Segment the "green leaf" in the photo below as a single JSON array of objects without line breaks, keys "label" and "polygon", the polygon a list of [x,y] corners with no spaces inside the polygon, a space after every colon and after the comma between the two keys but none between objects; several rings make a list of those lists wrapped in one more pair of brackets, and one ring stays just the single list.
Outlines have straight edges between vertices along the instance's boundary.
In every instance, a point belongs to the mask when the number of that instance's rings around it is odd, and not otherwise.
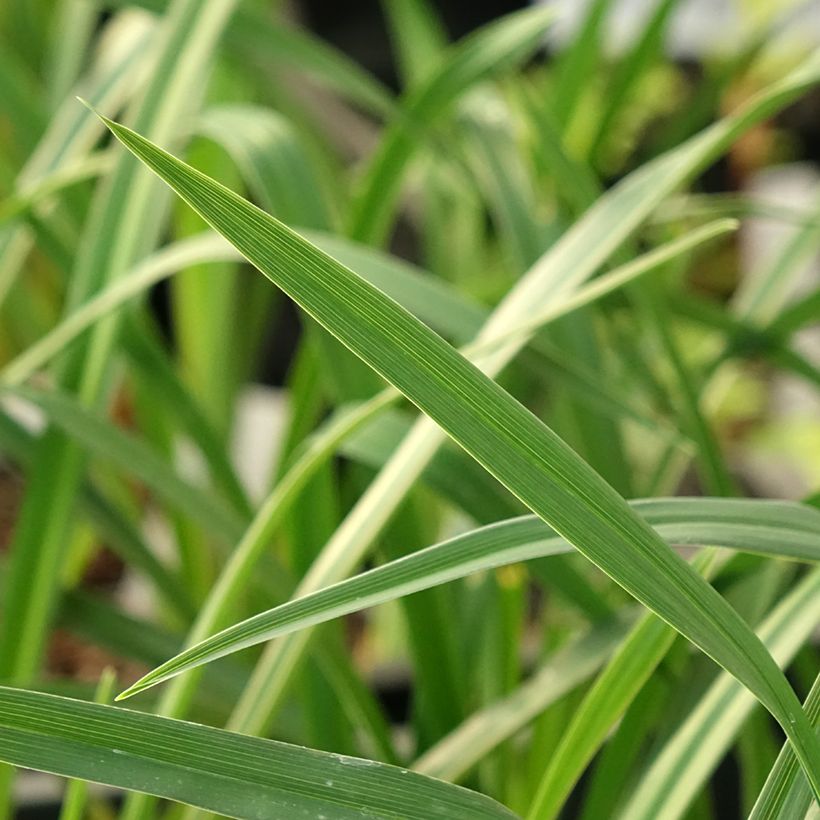
[{"label": "green leaf", "polygon": [[[476,529],[301,598],[296,599],[239,623],[188,649],[151,672],[119,696],[125,698],[194,667],[254,644],[481,571],[571,551],[571,545],[536,516],[523,516]],[[707,544],[820,563],[820,513],[811,508],[785,502],[682,498],[678,499],[651,499],[632,502],[632,506],[669,544]]]},{"label": "green leaf", "polygon": [[[152,582],[171,610],[178,612],[186,621],[196,609],[188,591],[178,578],[157,557],[145,543],[137,527],[113,504],[103,495],[98,486],[86,481],[80,490],[80,510],[87,515],[93,527],[120,557],[133,568],[143,572]],[[0,413],[0,448],[17,463],[29,470],[35,455],[36,439],[4,413]]]},{"label": "green leaf", "polygon": [[[229,26],[226,39],[232,50],[244,58],[250,53],[254,60],[265,68],[274,67],[279,71],[283,67],[305,73],[350,101],[379,116],[386,117],[395,113],[395,103],[390,89],[343,51],[332,46],[306,29],[271,21],[267,8],[256,10],[245,6],[239,10]],[[161,11],[163,0],[142,1],[142,5],[150,5]],[[118,2],[132,2],[132,0],[118,0]]]},{"label": "green leaf", "polygon": [[653,610],[742,682],[773,713],[792,742],[815,791],[820,794],[820,745],[791,687],[763,645],[730,605],[657,536],[623,499],[550,430],[505,391],[420,322],[379,291],[270,216],[120,124],[105,120],[116,137],[182,196],[207,221],[237,247],[243,255],[340,340],[401,391],[546,522],[647,607]]},{"label": "green leaf", "polygon": [[223,147],[236,164],[254,197],[264,208],[289,224],[306,228],[327,229],[332,221],[317,171],[320,166],[306,149],[304,136],[284,117],[269,109],[251,105],[220,105],[205,112],[200,119],[198,131]]},{"label": "green leaf", "polygon": [[[96,323],[163,280],[192,265],[241,260],[241,255],[218,234],[204,232],[168,245],[140,262],[133,269],[72,312],[41,338],[0,369],[0,384],[20,385]],[[480,328],[485,312],[439,281],[400,259],[323,232],[305,231],[304,235],[317,246],[354,269],[436,330],[460,340],[468,340]],[[730,219],[721,219],[707,224],[617,267],[542,314],[530,318],[526,323],[484,345],[467,348],[474,351],[488,350],[510,339],[522,338],[553,321],[597,300],[652,271],[669,260],[737,229],[739,223]]]},{"label": "green leaf", "polygon": [[588,77],[594,74],[594,70],[603,55],[602,38],[604,22],[611,7],[611,0],[591,0],[586,7],[582,24],[574,39],[557,58],[556,76],[552,97],[550,103],[559,122],[566,128],[583,93]]},{"label": "green leaf", "polygon": [[612,128],[612,123],[626,110],[625,101],[662,50],[664,43],[664,38],[671,16],[677,8],[677,0],[657,0],[639,36],[630,52],[622,58],[613,72],[606,91],[603,111],[597,124],[589,153],[596,160],[599,147],[610,135],[618,133],[618,128]]},{"label": "green leaf", "polygon": [[[386,389],[374,398],[330,420],[325,427],[308,440],[286,473],[260,508],[252,523],[238,541],[207,600],[201,608],[187,637],[188,645],[202,640],[225,622],[237,597],[252,579],[252,574],[276,530],[317,470],[333,453],[341,440],[354,431],[396,398],[398,394]],[[198,680],[194,675],[179,680],[167,690],[159,706],[162,713],[176,715],[188,708],[195,692]],[[146,798],[135,798],[126,812],[127,816],[141,816],[145,807],[138,804]],[[275,571],[281,574],[278,566]]]},{"label": "green leaf", "polygon": [[146,291],[152,286],[187,266],[199,263],[219,261],[234,261],[237,257],[235,250],[220,237],[209,232],[199,236],[190,237],[170,245],[143,260],[126,274],[73,311],[39,340],[2,368],[0,372],[0,382],[11,385],[20,385],[56,355],[62,352],[73,341],[102,318],[109,315],[129,300]]},{"label": "green leaf", "polygon": [[368,817],[429,819],[434,817],[511,818],[515,815],[491,799],[459,787],[389,765],[236,734],[190,723],[39,693],[0,687],[0,758],[8,763],[173,799],[228,816],[256,820],[265,818],[328,817],[340,820]]},{"label": "green leaf", "polygon": [[[92,148],[100,133],[99,122],[89,111],[79,108],[73,98],[65,102],[55,114],[43,136],[18,176],[15,186],[17,196],[24,198],[46,178],[65,173],[66,168],[75,167]],[[103,41],[117,54],[113,61],[106,64],[111,55],[104,49],[88,76],[76,89],[95,106],[117,108],[133,89],[132,74],[146,58],[146,41],[154,33],[152,21],[113,18],[104,31]],[[12,287],[33,244],[31,232],[19,225],[7,227],[0,232],[0,307]]]},{"label": "green leaf", "polygon": [[[18,628],[0,633],[0,671],[10,683],[26,681],[38,671],[66,557],[71,514],[80,481],[83,453],[58,431],[49,430],[41,439],[10,549],[9,574],[3,601],[3,618]],[[72,262],[65,303],[66,310],[72,310],[105,284],[118,278],[158,239],[164,210],[158,200],[164,193],[132,158],[121,157],[98,191],[83,227],[83,239]],[[134,122],[160,140],[170,139],[177,131],[182,113],[199,100],[198,93],[220,34],[234,6],[235,0],[176,0],[170,4],[134,114]],[[96,329],[83,357],[74,351],[60,374],[61,385],[76,392],[81,403],[91,405],[99,402],[106,386],[118,324],[114,317]],[[0,786],[0,805],[7,789]]]},{"label": "green leaf", "polygon": [[[268,70],[273,67],[280,71],[282,66],[305,73],[350,101],[377,115],[388,116],[395,111],[391,91],[347,55],[305,29],[289,25],[283,25],[269,14],[267,10],[244,6],[233,16],[226,33],[227,44],[236,55]],[[104,6],[114,8],[135,5],[159,14],[165,10],[166,0],[105,0]]]},{"label": "green leaf", "polygon": [[4,228],[8,223],[26,216],[45,200],[78,183],[101,175],[109,171],[112,165],[112,157],[104,152],[96,152],[76,160],[52,172],[22,193],[7,198],[0,208],[0,228]]},{"label": "green leaf", "polygon": [[403,85],[407,87],[419,84],[437,65],[446,49],[447,39],[445,28],[436,8],[426,0],[383,0],[384,11],[389,28],[392,45],[396,52],[396,60]]},{"label": "green leaf", "polygon": [[[82,820],[85,815],[88,792],[88,785],[85,780],[70,780],[64,795],[59,820]],[[95,702],[105,704],[109,703],[114,694],[116,685],[116,672],[110,667],[106,667],[100,676],[94,698]]]}]

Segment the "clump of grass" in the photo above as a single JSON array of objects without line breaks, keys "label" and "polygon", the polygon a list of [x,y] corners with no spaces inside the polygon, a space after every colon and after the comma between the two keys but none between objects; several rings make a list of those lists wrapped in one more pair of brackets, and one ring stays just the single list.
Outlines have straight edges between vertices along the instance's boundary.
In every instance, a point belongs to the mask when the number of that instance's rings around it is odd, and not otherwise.
[{"label": "clump of grass", "polygon": [[[71,777],[62,814],[78,818],[106,799],[84,789],[88,780],[127,790],[123,818],[206,812],[238,817],[711,817],[710,785],[755,818],[803,817],[820,792],[816,626],[820,615],[820,516],[815,497],[764,500],[747,492],[746,458],[768,421],[765,410],[748,419],[723,398],[770,388],[759,361],[818,386],[817,369],[793,338],[816,315],[816,293],[789,299],[817,239],[817,215],[767,214],[792,224],[790,241],[751,277],[741,279],[736,230],[755,206],[743,198],[698,192],[702,173],[820,82],[820,57],[802,54],[775,76],[762,55],[781,29],[772,19],[688,88],[662,47],[677,4],[660,1],[629,48],[614,57],[606,47],[607,0],[595,0],[574,39],[551,55],[543,46],[555,13],[539,7],[502,17],[452,44],[432,3],[388,0],[383,4],[403,90],[396,95],[339,51],[249,2],[184,0],[102,12],[90,3],[64,0],[49,32],[16,6],[3,20],[2,37],[20,42],[0,63],[9,120],[0,231],[0,451],[23,490],[3,556],[0,672],[0,816],[12,813],[16,765]],[[260,379],[271,342],[293,347],[278,395],[288,410],[278,425],[253,434],[277,438],[261,491],[247,480],[231,447],[250,385]],[[55,642],[66,633],[101,661],[68,674],[53,664]],[[411,692],[404,715],[389,714],[378,672],[397,663]],[[108,553],[115,567],[113,589],[101,589],[92,571]],[[116,665],[129,709],[107,705],[113,679]],[[330,108],[373,136],[372,143],[340,130]],[[740,786],[717,779],[727,754],[738,762]],[[132,582],[144,591],[136,613],[121,593]],[[404,233],[410,260],[390,251]],[[708,299],[694,282],[725,288]],[[297,310],[298,334],[281,318]],[[670,106],[658,87],[680,95]]]}]

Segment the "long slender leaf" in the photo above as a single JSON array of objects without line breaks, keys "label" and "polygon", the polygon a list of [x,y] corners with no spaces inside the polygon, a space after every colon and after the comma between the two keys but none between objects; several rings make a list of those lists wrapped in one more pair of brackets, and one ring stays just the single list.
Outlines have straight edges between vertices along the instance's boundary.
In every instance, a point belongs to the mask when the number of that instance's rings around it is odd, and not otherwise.
[{"label": "long slender leaf", "polygon": [[[113,19],[107,26],[99,59],[77,90],[95,105],[117,108],[128,95],[135,74],[146,59],[146,42],[153,29],[151,21],[126,14]],[[23,196],[47,177],[58,173],[74,164],[91,149],[100,132],[98,122],[87,110],[80,110],[71,99],[62,105],[16,180],[16,193]],[[33,236],[21,226],[7,226],[0,234],[0,306],[4,302],[32,245]],[[107,60],[109,49],[116,51],[117,56],[113,64]]]},{"label": "long slender leaf", "polygon": [[[173,658],[130,687],[120,697],[129,696],[194,667],[256,643],[483,570],[571,551],[572,547],[537,516],[524,516],[476,529],[310,595],[296,599],[229,628]],[[669,544],[709,544],[760,553],[820,562],[820,514],[811,508],[793,504],[763,501],[708,499],[653,499],[633,502],[632,506]]]},{"label": "long slender leaf", "polygon": [[102,318],[107,316],[123,304],[184,267],[199,263],[236,259],[236,253],[221,237],[208,233],[202,236],[192,237],[169,246],[144,260],[130,272],[75,310],[35,344],[30,346],[0,371],[0,381],[10,385],[21,384],[37,370],[66,348],[68,344]]},{"label": "long slender leaf", "polygon": [[242,517],[218,498],[180,478],[158,452],[143,442],[93,414],[67,395],[21,387],[15,389],[16,394],[42,408],[50,420],[71,435],[73,439],[102,458],[111,460],[121,468],[138,477],[170,503],[183,510],[194,520],[200,522],[210,532],[230,544],[243,531]]},{"label": "long slender leaf", "polygon": [[456,781],[461,778],[478,762],[501,743],[525,727],[551,704],[589,678],[610,656],[623,636],[629,619],[610,621],[597,626],[555,652],[522,684],[511,693],[470,716],[467,720],[413,762],[413,770],[444,779]]},{"label": "long slender leaf", "polygon": [[[587,764],[605,739],[613,724],[618,720],[673,644],[676,634],[669,626],[652,614],[646,614],[627,637],[592,686],[570,722],[546,768],[529,811],[529,817],[543,819],[555,817]],[[700,553],[695,560],[697,568],[705,574],[715,562],[713,552],[709,550]]]},{"label": "long slender leaf", "polygon": [[[650,168],[642,170],[616,188],[573,229],[532,270],[494,318],[486,332],[488,337],[511,328],[530,315],[534,304],[548,306],[566,288],[589,277],[608,254],[650,214],[656,202],[717,155],[738,134],[816,80],[817,67],[809,67],[753,100],[743,111],[717,125]],[[351,513],[300,586],[302,594],[329,584],[353,569],[408,488],[440,444],[441,433],[424,420],[413,431]],[[247,731],[259,730],[280,700],[282,691],[307,643],[304,632],[287,641],[271,645],[235,715],[233,724]],[[498,369],[517,351],[517,344],[485,365],[489,371]]]},{"label": "long slender leaf", "polygon": [[367,817],[422,818],[446,817],[509,818],[515,815],[487,797],[406,770],[384,764],[231,733],[194,724],[43,694],[1,687],[0,692],[0,758],[6,762],[169,798],[233,817],[253,819],[330,816],[339,820]]},{"label": "long slender leaf", "polygon": [[[71,780],[68,785],[63,800],[59,820],[82,820],[85,812],[88,795],[88,782],[83,780]],[[116,674],[112,668],[106,667],[100,677],[94,696],[94,702],[104,704],[108,704],[114,695],[116,684]]]},{"label": "long slender leaf", "polygon": [[[56,431],[44,436],[39,446],[41,456],[33,469],[11,550],[10,572],[4,603],[4,617],[18,625],[14,631],[4,631],[0,643],[0,668],[12,682],[29,679],[39,665],[66,550],[66,535],[82,466],[81,451]],[[160,192],[136,164],[121,157],[106,184],[101,187],[85,229],[87,238],[73,264],[76,275],[71,278],[67,301],[69,311],[84,301],[105,282],[118,278],[156,239],[163,213],[156,200]],[[204,9],[198,1],[178,0],[170,6],[148,83],[137,105],[135,122],[161,140],[171,136],[177,127],[179,111],[197,100],[192,92],[201,86],[201,73],[205,71],[219,35],[232,10],[234,0],[211,0]],[[62,373],[64,383],[74,386],[85,404],[95,404],[103,392],[118,325],[114,318],[96,328],[87,359],[74,355]],[[41,516],[42,508],[49,508],[49,516]]]},{"label": "long slender leaf", "polygon": [[[153,583],[172,611],[178,611],[186,620],[195,608],[186,589],[145,543],[138,530],[101,492],[99,486],[86,481],[80,490],[80,511],[87,515],[92,525],[108,545],[127,563],[135,569],[142,571]],[[0,446],[6,455],[25,468],[29,469],[35,456],[36,439],[4,413],[0,413]]]}]

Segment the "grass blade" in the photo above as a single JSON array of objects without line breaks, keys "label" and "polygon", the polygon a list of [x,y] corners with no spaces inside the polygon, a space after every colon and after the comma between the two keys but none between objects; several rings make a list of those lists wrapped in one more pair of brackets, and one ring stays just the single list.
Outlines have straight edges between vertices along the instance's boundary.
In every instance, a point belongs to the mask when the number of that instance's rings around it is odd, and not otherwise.
[{"label": "grass blade", "polygon": [[[83,780],[71,780],[66,789],[62,803],[59,820],[82,820],[85,815],[88,792],[88,783]],[[101,674],[95,693],[94,699],[95,703],[108,704],[115,693],[116,679],[116,672],[110,667],[106,667]]]},{"label": "grass blade", "polygon": [[[556,816],[584,769],[606,738],[607,734],[636,696],[673,644],[676,634],[666,623],[651,614],[646,614],[619,647],[611,661],[596,680],[572,718],[540,781],[528,815],[531,820],[545,820]],[[715,554],[710,550],[704,550],[692,562],[704,576],[714,563]]]},{"label": "grass blade", "polygon": [[[106,29],[100,59],[78,90],[94,105],[117,108],[130,91],[131,84],[146,58],[146,41],[153,29],[150,21],[127,14],[114,19]],[[98,121],[86,110],[79,110],[73,99],[63,104],[18,176],[15,186],[17,196],[24,197],[45,178],[58,173],[80,161],[92,148],[100,133]],[[21,226],[9,226],[0,233],[0,307],[4,302],[32,245],[32,234]],[[108,48],[118,55],[113,63],[106,60]]]},{"label": "grass blade", "polygon": [[85,331],[131,299],[145,292],[152,286],[189,265],[217,261],[234,261],[237,257],[236,252],[220,237],[209,232],[201,236],[191,237],[168,246],[144,260],[129,272],[68,315],[45,335],[10,362],[0,372],[0,382],[9,385],[20,385],[55,356],[64,350]]},{"label": "grass blade", "polygon": [[482,795],[392,766],[239,735],[194,724],[38,693],[0,687],[0,758],[6,762],[169,798],[237,818],[280,818],[328,815],[339,820],[369,816],[426,820],[433,817],[512,818],[510,811]]},{"label": "grass blade", "polygon": [[[800,69],[762,92],[741,109],[678,148],[631,175],[602,197],[529,271],[486,323],[481,335],[484,340],[508,331],[532,315],[533,308],[546,309],[585,282],[652,213],[662,199],[720,155],[740,134],[793,99],[820,78],[820,56],[816,56]],[[416,425],[346,518],[299,585],[299,594],[306,594],[334,582],[354,571],[442,442],[444,433],[425,417]],[[263,732],[278,708],[311,639],[307,630],[268,645],[232,717],[230,726],[245,732]],[[512,342],[481,362],[484,372],[495,373],[507,365],[522,345]]]},{"label": "grass blade", "polygon": [[138,477],[169,503],[199,523],[210,533],[230,544],[242,533],[244,524],[241,517],[219,498],[188,483],[179,477],[161,455],[144,442],[126,433],[82,406],[68,395],[20,387],[15,389],[15,394],[35,404],[43,410],[51,422],[66,431],[74,441],[91,451],[98,457],[112,462],[128,473]]},{"label": "grass blade", "polygon": [[[174,657],[127,689],[119,698],[128,697],[192,668],[257,643],[481,571],[515,563],[571,552],[572,547],[537,516],[523,516],[482,527],[419,551],[309,595],[288,602],[231,627]],[[707,544],[820,563],[820,515],[811,508],[789,503],[745,500],[699,499],[654,499],[632,502],[632,506],[669,544]]]},{"label": "grass blade", "polygon": [[[11,562],[4,603],[4,617],[19,627],[3,634],[0,643],[0,670],[11,683],[30,679],[39,664],[61,574],[69,522],[82,467],[81,451],[55,431],[42,438],[11,549]],[[122,157],[105,184],[100,187],[84,229],[86,237],[76,258],[66,302],[70,311],[108,281],[116,279],[148,248],[159,230],[163,209],[157,207],[157,188],[137,164]],[[170,5],[162,36],[158,38],[151,75],[137,107],[135,122],[161,140],[170,137],[176,130],[180,111],[197,98],[192,92],[199,87],[219,35],[232,10],[233,0],[213,0],[205,5],[191,0],[178,0]],[[86,357],[72,356],[61,375],[64,384],[75,388],[83,404],[94,404],[102,394],[118,325],[113,319],[96,329]],[[50,516],[40,514],[47,507]]]},{"label": "grass blade", "polygon": [[[785,743],[757,799],[749,816],[749,820],[776,820],[777,818],[804,817],[812,802],[811,790],[802,775],[799,765],[789,745]],[[820,677],[817,677],[804,703],[804,710],[816,727],[820,722]]]},{"label": "grass blade", "polygon": [[397,62],[403,84],[406,88],[419,84],[437,65],[446,49],[447,38],[443,23],[434,7],[425,0],[386,0],[383,4],[390,32],[391,41],[397,53]]}]

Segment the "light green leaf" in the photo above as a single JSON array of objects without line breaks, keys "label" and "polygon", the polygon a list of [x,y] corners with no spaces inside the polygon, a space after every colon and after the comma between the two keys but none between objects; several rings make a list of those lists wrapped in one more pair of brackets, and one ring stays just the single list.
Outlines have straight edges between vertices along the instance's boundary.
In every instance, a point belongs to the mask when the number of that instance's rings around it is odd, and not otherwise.
[{"label": "light green leaf", "polygon": [[[73,779],[69,783],[64,793],[59,820],[82,820],[85,815],[88,792],[88,785],[86,781]],[[117,680],[115,671],[110,667],[106,667],[101,674],[94,696],[94,702],[104,704],[109,703],[114,695]]]},{"label": "light green leaf", "polygon": [[105,152],[96,152],[77,159],[56,170],[22,193],[10,197],[4,201],[0,207],[0,228],[5,228],[8,223],[24,216],[34,209],[44,201],[63,190],[81,182],[102,175],[112,168],[112,157]]},{"label": "light green leaf", "polygon": [[[152,21],[142,16],[126,13],[113,18],[104,31],[100,57],[78,89],[94,105],[117,108],[131,91],[133,72],[147,59],[146,43],[154,28]],[[55,114],[43,136],[18,176],[15,187],[17,196],[24,198],[46,178],[65,173],[66,168],[75,167],[92,148],[100,133],[98,121],[87,110],[78,108],[74,99],[65,102]],[[33,244],[32,233],[21,226],[6,226],[0,233],[0,306],[4,302]],[[113,63],[109,51],[117,52]]]},{"label": "light green leaf", "polygon": [[317,229],[328,229],[331,219],[318,172],[320,166],[306,149],[304,136],[284,117],[269,109],[247,105],[223,105],[207,110],[200,119],[198,131],[224,148],[236,164],[256,202],[288,224]]},{"label": "light green leaf", "polygon": [[145,259],[125,275],[72,312],[44,336],[9,363],[0,372],[0,382],[10,385],[20,385],[37,370],[66,348],[74,340],[103,317],[108,316],[130,299],[146,291],[152,286],[187,266],[200,263],[229,260],[233,262],[237,257],[236,251],[222,238],[209,232],[201,236],[195,236],[170,245]]},{"label": "light green leaf", "polygon": [[[648,612],[639,622],[619,647],[611,660],[586,694],[561,737],[560,743],[550,757],[527,816],[535,820],[546,820],[557,815],[586,766],[600,747],[610,730],[639,692],[673,644],[676,634],[665,622]],[[697,555],[692,564],[703,574],[713,567],[715,555],[712,550],[704,550]]]},{"label": "light green leaf", "polygon": [[[109,546],[130,566],[144,573],[152,582],[171,610],[178,612],[187,620],[194,611],[195,607],[188,591],[178,578],[157,557],[144,541],[136,525],[126,518],[124,514],[102,494],[98,486],[86,481],[80,490],[81,511],[87,515],[92,525]],[[4,413],[0,413],[0,448],[18,464],[29,470],[34,458],[37,439]]]},{"label": "light green leaf", "polygon": [[[66,557],[71,512],[80,480],[83,453],[69,440],[54,430],[46,432],[40,441],[10,549],[9,574],[3,601],[3,618],[18,625],[15,630],[0,633],[0,671],[9,682],[28,681],[39,667]],[[74,309],[98,290],[127,271],[158,239],[164,210],[160,201],[163,191],[131,158],[119,158],[111,175],[97,190],[72,266],[65,302],[66,312]],[[236,0],[176,0],[169,4],[160,35],[154,38],[149,71],[134,110],[134,122],[161,141],[176,135],[182,113],[195,104],[220,34],[233,9]],[[61,385],[75,391],[81,403],[91,405],[99,402],[106,386],[118,324],[115,317],[97,327],[83,357],[74,351],[60,374]],[[0,805],[6,790],[0,785]]]},{"label": "light green leaf", "polygon": [[529,724],[550,705],[593,675],[613,652],[625,635],[630,618],[607,621],[572,640],[555,652],[523,683],[508,695],[473,714],[463,723],[425,752],[413,764],[413,769],[422,773],[456,782],[496,747]]},{"label": "light green leaf", "polygon": [[447,36],[444,24],[438,13],[437,8],[426,0],[383,0],[383,5],[400,74],[404,86],[409,87],[420,83],[435,69],[441,59],[447,44]]}]

